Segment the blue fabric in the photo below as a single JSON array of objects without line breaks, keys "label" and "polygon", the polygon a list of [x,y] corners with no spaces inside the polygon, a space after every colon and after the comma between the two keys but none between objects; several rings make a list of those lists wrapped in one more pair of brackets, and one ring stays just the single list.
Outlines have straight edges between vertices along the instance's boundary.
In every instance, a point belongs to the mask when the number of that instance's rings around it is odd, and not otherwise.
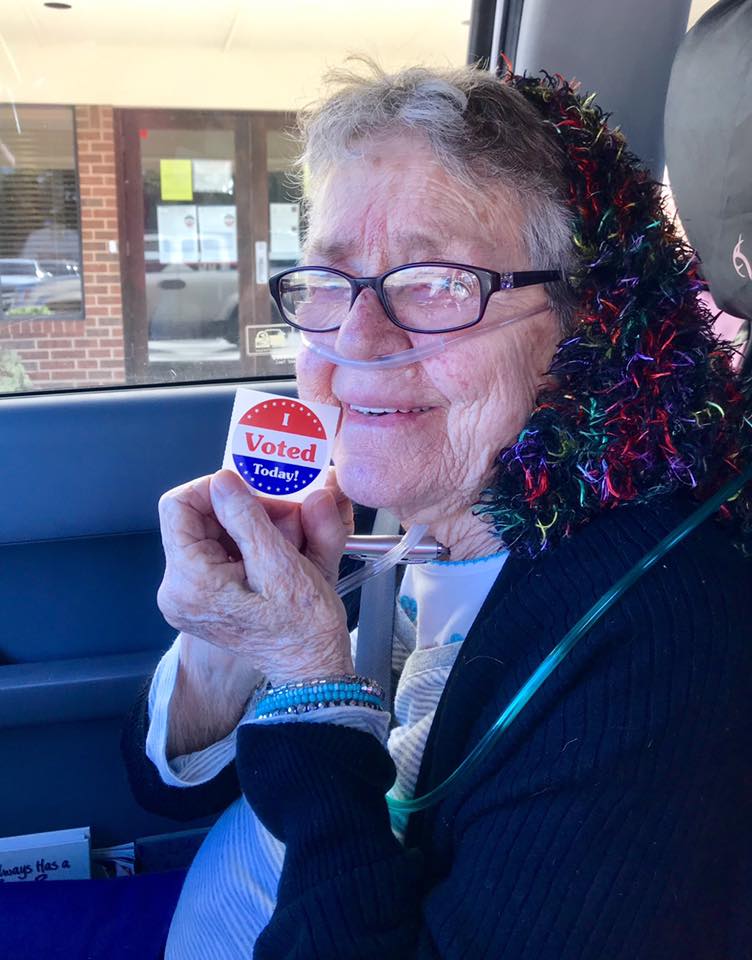
[{"label": "blue fabric", "polygon": [[180,871],[107,879],[4,884],[0,897],[0,928],[5,956],[42,960],[159,960],[186,871]]}]

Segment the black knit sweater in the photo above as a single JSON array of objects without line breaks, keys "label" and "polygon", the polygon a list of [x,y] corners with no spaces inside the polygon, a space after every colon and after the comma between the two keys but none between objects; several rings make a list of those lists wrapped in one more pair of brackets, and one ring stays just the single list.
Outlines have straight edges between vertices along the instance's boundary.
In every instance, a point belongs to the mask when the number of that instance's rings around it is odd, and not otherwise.
[{"label": "black knit sweater", "polygon": [[[384,795],[394,778],[393,762],[373,736],[329,724],[253,725],[240,728],[236,765],[205,786],[182,791],[162,785],[143,752],[146,719],[142,702],[124,741],[134,788],[144,804],[164,814],[194,816],[220,809],[237,797],[238,782],[259,819],[287,845],[276,909],[253,954],[263,960],[397,960],[403,958],[492,958],[496,960],[739,960],[752,957],[752,570],[710,521],[651,570],[585,637],[534,698],[486,760],[439,806],[411,818],[404,848],[392,835]],[[551,553],[533,562],[508,560],[461,649],[438,708],[423,759],[417,790],[421,794],[445,778],[481,737],[528,676],[580,615],[687,513],[680,504],[665,502],[653,507],[622,507],[595,520]]]}]

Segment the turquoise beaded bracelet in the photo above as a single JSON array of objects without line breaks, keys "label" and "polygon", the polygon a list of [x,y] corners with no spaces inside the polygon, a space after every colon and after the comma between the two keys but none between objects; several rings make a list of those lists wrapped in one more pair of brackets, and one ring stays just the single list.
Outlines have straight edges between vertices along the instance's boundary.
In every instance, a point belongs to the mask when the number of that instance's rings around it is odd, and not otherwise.
[{"label": "turquoise beaded bracelet", "polygon": [[385,698],[383,690],[377,682],[363,677],[346,675],[342,676],[309,679],[273,687],[270,683],[256,705],[255,719],[305,713],[322,708],[341,706],[360,706],[383,711]]}]

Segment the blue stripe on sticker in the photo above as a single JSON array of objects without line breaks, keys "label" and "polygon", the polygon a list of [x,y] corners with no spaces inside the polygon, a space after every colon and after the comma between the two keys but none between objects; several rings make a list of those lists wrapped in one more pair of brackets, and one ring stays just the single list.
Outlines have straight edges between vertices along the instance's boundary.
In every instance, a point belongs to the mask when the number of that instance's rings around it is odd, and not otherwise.
[{"label": "blue stripe on sticker", "polygon": [[233,453],[233,459],[239,473],[252,488],[260,493],[282,496],[300,491],[310,485],[321,473],[321,469],[298,465],[287,464],[255,457],[245,457]]}]

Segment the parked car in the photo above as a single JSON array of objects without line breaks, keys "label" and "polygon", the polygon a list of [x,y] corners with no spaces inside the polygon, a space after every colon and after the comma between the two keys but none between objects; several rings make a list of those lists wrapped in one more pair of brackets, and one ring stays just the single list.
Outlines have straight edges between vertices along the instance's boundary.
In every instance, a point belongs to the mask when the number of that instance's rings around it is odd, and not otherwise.
[{"label": "parked car", "polygon": [[213,270],[199,269],[187,264],[166,264],[160,271],[146,271],[146,303],[150,340],[221,337],[231,340],[234,325],[234,343],[237,338],[238,273],[236,268]]},{"label": "parked car", "polygon": [[23,258],[2,258],[0,262],[0,290],[2,290],[4,309],[9,309],[23,302],[23,294],[29,289],[38,285],[41,281],[50,276],[36,260]]},{"label": "parked car", "polygon": [[21,258],[1,258],[0,263],[0,281],[3,287],[12,286],[22,287],[37,283],[49,274],[45,271],[37,260]]},{"label": "parked car", "polygon": [[54,277],[69,277],[73,275],[79,275],[80,269],[78,262],[64,259],[41,259],[37,262],[44,272]]},{"label": "parked car", "polygon": [[17,308],[27,311],[35,307],[40,308],[41,313],[55,313],[80,314],[82,309],[82,279],[76,270],[55,275],[47,273],[33,285],[29,285],[16,293],[15,300],[10,309]]}]

